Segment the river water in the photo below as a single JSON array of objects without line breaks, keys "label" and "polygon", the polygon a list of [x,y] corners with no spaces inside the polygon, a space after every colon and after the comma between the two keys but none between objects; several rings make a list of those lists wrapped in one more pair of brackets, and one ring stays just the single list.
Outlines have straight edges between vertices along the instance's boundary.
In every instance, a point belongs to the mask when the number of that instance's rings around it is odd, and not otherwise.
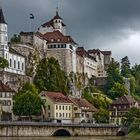
[{"label": "river water", "polygon": [[13,138],[7,137],[0,137],[0,140],[140,140],[140,137],[135,137],[137,138],[131,137],[17,137]]}]

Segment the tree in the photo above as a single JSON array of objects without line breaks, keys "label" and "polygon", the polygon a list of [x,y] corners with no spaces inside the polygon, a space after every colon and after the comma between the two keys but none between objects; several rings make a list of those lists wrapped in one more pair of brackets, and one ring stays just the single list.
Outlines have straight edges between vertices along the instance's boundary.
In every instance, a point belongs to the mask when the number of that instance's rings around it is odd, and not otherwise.
[{"label": "tree", "polygon": [[0,68],[5,68],[9,66],[9,64],[8,60],[1,57],[0,58]]},{"label": "tree", "polygon": [[126,121],[125,121],[124,125],[128,127],[130,132],[134,130],[139,129],[140,119],[140,109],[136,107],[134,107],[130,109],[129,112],[124,116],[126,117]]},{"label": "tree", "polygon": [[21,39],[20,40],[20,35],[14,34],[14,35],[11,39],[11,43],[19,43]]},{"label": "tree", "polygon": [[29,83],[26,83],[19,92],[14,98],[14,102],[13,109],[14,114],[18,116],[29,116],[27,117],[32,118],[30,117],[34,115],[36,116],[41,115],[41,111],[43,104],[44,106],[43,102],[38,93],[38,91],[34,85]]},{"label": "tree", "polygon": [[101,109],[96,113],[95,112],[94,117],[97,123],[108,123],[109,121],[109,112],[107,110]]},{"label": "tree", "polygon": [[115,83],[114,83],[113,87],[108,91],[111,98],[113,99],[118,98],[127,94],[128,94],[128,92],[124,85],[117,82]]},{"label": "tree", "polygon": [[[120,72],[119,63],[114,61],[112,61],[109,65],[107,72],[107,82],[105,88],[106,86],[106,94],[112,99],[114,99],[120,96],[120,92],[123,93],[121,92],[126,91],[125,89],[124,91],[124,82],[123,77],[122,77]],[[123,90],[123,91],[119,91],[118,89]],[[117,92],[118,90],[118,94]]]},{"label": "tree", "polygon": [[121,59],[121,75],[127,78],[129,78],[130,74],[131,76],[130,64],[129,60],[127,56],[125,56],[125,57]]},{"label": "tree", "polygon": [[34,78],[34,83],[39,90],[40,91],[46,90],[49,91],[54,91],[58,92],[67,93],[68,91],[68,80],[66,75],[63,70],[62,71],[58,62],[55,58],[51,57],[52,58],[45,58],[41,60],[37,66],[36,70],[36,74]]}]

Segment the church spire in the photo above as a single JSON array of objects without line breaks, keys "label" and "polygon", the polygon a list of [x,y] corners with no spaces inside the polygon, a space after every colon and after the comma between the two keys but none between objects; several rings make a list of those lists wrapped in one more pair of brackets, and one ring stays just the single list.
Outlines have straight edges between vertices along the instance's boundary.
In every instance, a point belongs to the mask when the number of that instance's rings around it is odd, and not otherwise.
[{"label": "church spire", "polygon": [[6,24],[6,23],[3,13],[1,6],[0,9],[0,23],[2,23]]}]

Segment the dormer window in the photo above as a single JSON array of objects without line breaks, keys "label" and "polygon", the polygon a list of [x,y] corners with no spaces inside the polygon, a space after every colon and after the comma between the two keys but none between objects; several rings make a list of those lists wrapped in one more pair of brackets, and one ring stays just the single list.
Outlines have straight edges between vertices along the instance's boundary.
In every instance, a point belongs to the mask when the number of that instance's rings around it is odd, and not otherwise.
[{"label": "dormer window", "polygon": [[60,42],[60,39],[57,39],[58,42]]}]

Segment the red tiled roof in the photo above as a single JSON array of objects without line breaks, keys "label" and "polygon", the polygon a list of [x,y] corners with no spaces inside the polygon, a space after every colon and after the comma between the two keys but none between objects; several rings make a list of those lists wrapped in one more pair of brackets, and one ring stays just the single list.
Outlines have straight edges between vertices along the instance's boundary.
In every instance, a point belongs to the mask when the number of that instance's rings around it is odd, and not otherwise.
[{"label": "red tiled roof", "polygon": [[117,105],[126,104],[132,104],[137,102],[130,96],[126,95],[127,96],[123,96],[119,98],[115,101],[111,104],[113,105]]},{"label": "red tiled roof", "polygon": [[13,90],[9,87],[3,83],[2,82],[1,80],[0,83],[0,92],[14,92],[14,90]]},{"label": "red tiled roof", "polygon": [[99,110],[97,109],[90,103],[85,99],[79,98],[81,99],[69,97],[70,100],[76,105],[84,111],[85,111],[89,112],[87,111],[91,112],[96,112]]},{"label": "red tiled roof", "polygon": [[54,32],[49,32],[41,36],[46,40],[47,40],[48,43],[69,43],[76,44],[70,36],[65,36],[59,31],[52,31]]},{"label": "red tiled roof", "polygon": [[70,99],[66,96],[59,92],[50,92],[44,91],[40,94],[42,94],[49,97],[51,100],[57,103],[72,103]]}]

